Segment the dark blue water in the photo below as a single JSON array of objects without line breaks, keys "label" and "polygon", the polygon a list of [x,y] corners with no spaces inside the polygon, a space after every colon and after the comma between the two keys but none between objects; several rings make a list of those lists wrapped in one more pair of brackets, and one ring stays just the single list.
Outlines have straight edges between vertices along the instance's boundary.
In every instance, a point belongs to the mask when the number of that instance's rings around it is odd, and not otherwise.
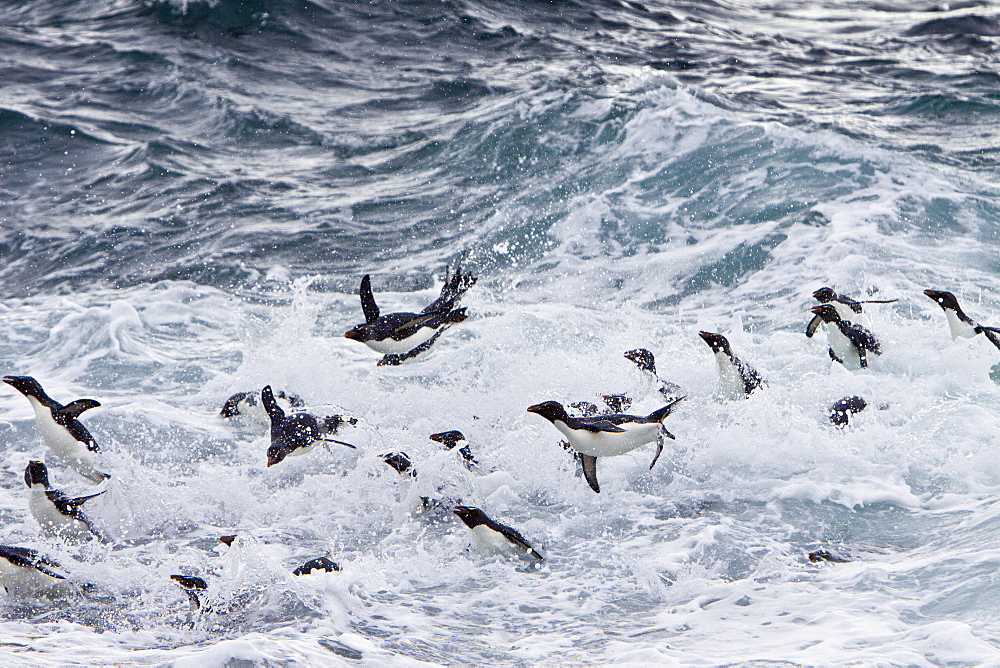
[{"label": "dark blue water", "polygon": [[[997,148],[997,17],[988,4],[890,6],[836,1],[808,7],[777,3],[464,2],[33,2],[0,8],[3,61],[0,284],[7,295],[184,279],[228,289],[244,289],[275,264],[300,273],[323,273],[340,288],[360,272],[388,270],[401,264],[429,269],[453,257],[472,256],[489,271],[540,260],[549,228],[570,216],[570,200],[613,190],[649,169],[641,188],[659,196],[712,196],[720,181],[767,158],[751,137],[726,150],[688,156],[679,173],[658,173],[637,155],[608,160],[650,103],[641,94],[650,87],[677,88],[748,121],[772,121],[811,132],[826,128],[859,142],[981,175],[993,183]],[[794,187],[768,218],[800,217],[817,196],[807,183]],[[662,230],[635,230],[627,212],[613,210],[605,226],[639,241],[663,241]],[[489,248],[505,238],[521,242],[510,257],[496,258]],[[722,218],[709,210],[713,225],[754,221],[755,211]],[[707,222],[678,219],[681,228]]]}]

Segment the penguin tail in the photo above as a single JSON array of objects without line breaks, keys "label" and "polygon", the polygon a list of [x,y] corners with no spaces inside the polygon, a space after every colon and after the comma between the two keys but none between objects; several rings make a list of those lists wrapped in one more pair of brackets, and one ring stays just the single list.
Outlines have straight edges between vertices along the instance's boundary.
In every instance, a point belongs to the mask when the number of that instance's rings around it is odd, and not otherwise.
[{"label": "penguin tail", "polygon": [[675,399],[668,404],[655,411],[648,415],[646,419],[651,422],[659,422],[666,418],[677,404],[685,398],[683,396]]},{"label": "penguin tail", "polygon": [[441,294],[437,299],[424,309],[423,313],[429,313],[444,314],[453,311],[454,307],[469,288],[476,283],[477,277],[462,272],[460,264],[452,275],[449,269],[446,269],[445,283],[442,287]]},{"label": "penguin tail", "polygon": [[449,312],[446,317],[443,324],[454,324],[462,322],[467,319],[466,307],[455,309]]}]

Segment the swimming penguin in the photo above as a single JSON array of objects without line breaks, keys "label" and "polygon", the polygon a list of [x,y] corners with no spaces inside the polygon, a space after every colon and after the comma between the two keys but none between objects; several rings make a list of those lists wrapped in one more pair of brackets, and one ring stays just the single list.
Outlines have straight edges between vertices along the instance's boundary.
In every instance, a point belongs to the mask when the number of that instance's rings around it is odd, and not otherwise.
[{"label": "swimming penguin", "polygon": [[600,492],[596,469],[597,457],[614,456],[624,454],[646,443],[656,442],[656,453],[649,468],[653,468],[663,448],[663,436],[675,439],[673,435],[663,427],[662,422],[682,398],[677,399],[646,416],[639,416],[620,414],[604,414],[591,417],[570,417],[562,405],[555,401],[548,401],[528,407],[528,411],[538,414],[551,422],[566,438],[574,450],[579,453],[585,477],[591,488],[596,492]]},{"label": "swimming penguin", "polygon": [[[265,424],[269,421],[269,417],[261,401],[259,392],[238,392],[228,398],[220,412],[221,417],[229,419],[238,418],[244,418]],[[305,407],[305,403],[299,396],[279,390],[273,393],[277,403],[287,412],[296,409],[301,409]]]},{"label": "swimming penguin", "polygon": [[[840,295],[831,288],[823,287],[813,292],[812,296],[822,304],[831,304],[836,308],[842,319],[850,321],[855,315],[863,312],[862,304],[884,304],[897,302],[899,299],[885,300],[870,300],[858,301],[844,295]],[[822,317],[815,315],[809,323],[806,330],[806,336],[812,338],[822,321]]]},{"label": "swimming penguin", "polygon": [[642,348],[625,351],[624,357],[635,364],[642,371],[651,374],[653,378],[658,384],[658,391],[666,398],[672,398],[677,396],[681,388],[677,385],[668,381],[664,380],[658,376],[655,364],[655,357],[649,350]]},{"label": "swimming penguin", "polygon": [[458,505],[453,508],[453,512],[459,517],[472,532],[474,545],[481,551],[487,553],[515,552],[520,556],[529,556],[538,560],[544,560],[543,556],[529,544],[519,532],[512,528],[489,518],[480,508]]},{"label": "swimming penguin", "polygon": [[948,320],[953,340],[960,338],[972,338],[981,333],[985,335],[988,340],[1000,350],[1000,328],[981,326],[964,313],[958,303],[954,294],[950,292],[927,289],[923,293],[933,299],[942,307]]},{"label": "swimming penguin", "polygon": [[365,275],[361,281],[360,296],[366,321],[347,331],[344,337],[362,342],[374,351],[384,354],[382,364],[397,364],[407,357],[401,357],[440,334],[441,328],[466,320],[466,308],[454,308],[466,291],[476,282],[477,278],[463,273],[459,265],[452,276],[447,268],[445,281],[439,297],[419,314],[400,312],[381,315],[372,293],[370,275]]},{"label": "swimming penguin", "polygon": [[307,575],[314,571],[337,572],[342,570],[339,565],[326,557],[319,557],[310,560],[298,567],[293,571],[293,575],[299,576],[303,575]]},{"label": "swimming penguin", "polygon": [[203,579],[197,576],[187,576],[176,574],[169,576],[171,580],[177,582],[185,591],[190,601],[193,608],[197,610],[201,608],[200,592],[206,592],[208,588],[207,582]]},{"label": "swimming penguin", "polygon": [[97,470],[96,465],[99,459],[100,448],[86,427],[76,418],[85,411],[102,405],[94,399],[80,399],[65,405],[60,404],[48,396],[35,378],[28,376],[4,376],[3,381],[17,390],[27,398],[35,414],[38,430],[45,444],[64,462],[82,476],[95,483],[100,483],[112,476]]},{"label": "swimming penguin", "polygon": [[832,359],[851,369],[868,367],[868,353],[881,354],[881,345],[872,332],[861,326],[842,319],[834,306],[828,304],[814,307],[810,311],[823,319],[827,326],[829,354]]},{"label": "swimming penguin", "polygon": [[851,415],[859,413],[865,409],[868,405],[865,399],[859,396],[847,396],[834,403],[830,408],[829,420],[834,426],[841,427],[848,425]]},{"label": "swimming penguin", "polygon": [[24,474],[25,481],[30,490],[29,511],[45,532],[65,538],[81,540],[96,537],[100,540],[105,540],[80,507],[87,501],[103,494],[107,490],[85,496],[72,498],[60,491],[50,488],[46,464],[34,460],[29,462]]},{"label": "swimming penguin", "polygon": [[0,584],[10,595],[18,597],[39,596],[63,597],[78,593],[78,588],[63,575],[56,570],[60,568],[59,564],[28,548],[11,546],[0,546]]},{"label": "swimming penguin", "polygon": [[417,472],[405,452],[394,452],[379,456],[385,463],[402,475],[407,475],[416,478]]},{"label": "swimming penguin", "polygon": [[[451,430],[446,432],[436,433],[429,436],[430,439],[443,445],[445,449],[452,450],[457,446],[459,442],[465,440],[464,434],[457,430]],[[463,463],[468,470],[473,471],[477,468],[478,463],[474,456],[468,443],[458,448],[458,453],[461,455]]]},{"label": "swimming penguin", "polygon": [[321,442],[331,442],[343,445],[354,449],[354,445],[331,438],[325,438],[326,435],[335,433],[343,421],[339,416],[325,417],[321,423],[315,416],[304,412],[294,412],[288,415],[277,403],[270,386],[265,386],[261,392],[262,401],[271,421],[271,444],[267,452],[269,467],[281,462],[287,456],[304,454]]},{"label": "swimming penguin", "polygon": [[726,337],[720,334],[700,331],[699,335],[709,346],[714,354],[719,372],[721,392],[727,397],[733,399],[748,397],[754,391],[767,383],[755,369],[732,353],[730,345]]}]

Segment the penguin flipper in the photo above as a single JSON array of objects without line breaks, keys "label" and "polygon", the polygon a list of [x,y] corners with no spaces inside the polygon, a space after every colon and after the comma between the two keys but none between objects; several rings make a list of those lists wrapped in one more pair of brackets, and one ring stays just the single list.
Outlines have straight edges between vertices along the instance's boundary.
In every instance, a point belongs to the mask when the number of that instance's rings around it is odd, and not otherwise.
[{"label": "penguin flipper", "polygon": [[605,419],[592,419],[580,418],[580,426],[587,431],[597,433],[602,432],[619,433],[627,431],[621,428],[610,421]]},{"label": "penguin flipper", "polygon": [[600,493],[600,487],[597,476],[597,458],[588,454],[579,453],[585,479],[594,492]]},{"label": "penguin flipper", "polygon": [[272,422],[279,421],[285,417],[285,412],[278,404],[275,399],[270,385],[263,387],[261,394],[262,402],[268,415]]},{"label": "penguin flipper", "polygon": [[822,318],[817,315],[812,318],[807,327],[805,333],[807,337],[811,338],[815,333],[822,322]]},{"label": "penguin flipper", "polygon": [[983,333],[989,341],[999,349],[1000,349],[1000,329],[987,327],[982,327]]},{"label": "penguin flipper", "polygon": [[379,319],[380,311],[375,301],[371,286],[370,275],[367,274],[362,277],[359,293],[363,311],[366,320],[366,324],[372,324]]},{"label": "penguin flipper", "polygon": [[76,418],[81,414],[87,410],[101,406],[101,405],[98,401],[91,399],[78,399],[62,407],[59,411],[63,416],[70,418]]},{"label": "penguin flipper", "polygon": [[93,494],[85,496],[73,498],[68,498],[65,502],[67,506],[73,507],[77,507],[83,504],[87,501],[101,495],[105,494],[107,490],[103,490],[103,491]]}]

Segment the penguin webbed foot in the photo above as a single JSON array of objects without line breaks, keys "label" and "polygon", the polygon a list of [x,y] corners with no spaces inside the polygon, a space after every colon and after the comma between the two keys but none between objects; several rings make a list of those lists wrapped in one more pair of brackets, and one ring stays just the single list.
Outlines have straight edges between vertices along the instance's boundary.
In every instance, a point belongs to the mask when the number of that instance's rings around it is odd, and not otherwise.
[{"label": "penguin webbed foot", "polygon": [[[649,470],[652,470],[656,463],[663,450],[663,435],[657,438],[656,445],[656,451],[653,459],[649,467]],[[667,430],[663,430],[664,432]]]}]

